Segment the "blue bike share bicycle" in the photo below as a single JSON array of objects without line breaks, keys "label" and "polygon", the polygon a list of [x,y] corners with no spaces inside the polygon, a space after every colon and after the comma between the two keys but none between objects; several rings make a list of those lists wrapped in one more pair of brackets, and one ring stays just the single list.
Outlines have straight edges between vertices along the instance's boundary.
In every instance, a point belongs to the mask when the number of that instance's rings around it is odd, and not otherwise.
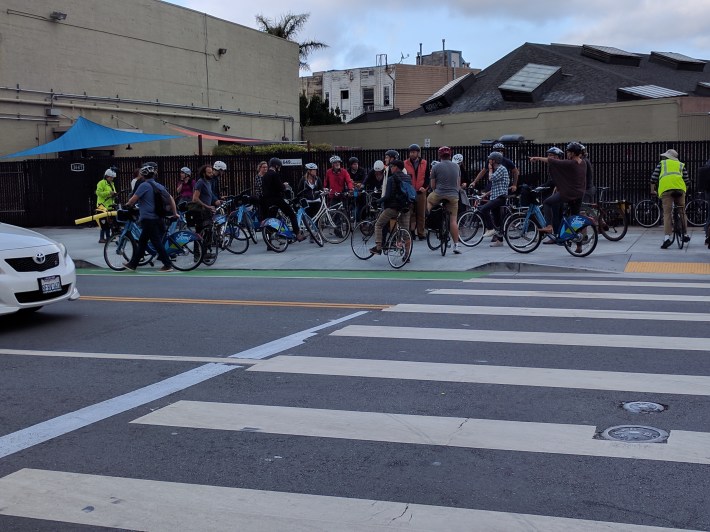
[{"label": "blue bike share bicycle", "polygon": [[[274,251],[278,252],[282,252],[286,250],[289,244],[297,240],[297,236],[293,229],[288,224],[287,218],[279,211],[276,217],[267,218],[262,224],[262,235],[267,246]],[[300,227],[306,231],[319,247],[324,247],[324,239],[316,223],[306,212],[309,206],[308,202],[305,198],[301,198],[298,202],[299,207],[296,213],[296,218]]]},{"label": "blue bike share bicycle", "polygon": [[597,246],[598,234],[594,221],[582,215],[563,216],[557,234],[546,234],[541,232],[541,228],[546,227],[547,223],[541,209],[540,193],[548,188],[540,187],[532,189],[524,185],[521,189],[521,201],[525,204],[529,204],[527,211],[516,213],[509,217],[504,226],[504,238],[510,248],[519,253],[529,253],[538,248],[545,236],[566,249],[572,256],[583,257],[590,255]]}]

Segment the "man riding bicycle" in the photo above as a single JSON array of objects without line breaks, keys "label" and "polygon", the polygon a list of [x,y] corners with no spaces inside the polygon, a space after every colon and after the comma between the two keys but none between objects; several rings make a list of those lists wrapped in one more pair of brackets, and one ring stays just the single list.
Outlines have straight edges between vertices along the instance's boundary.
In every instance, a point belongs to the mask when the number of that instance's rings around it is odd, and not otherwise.
[{"label": "man riding bicycle", "polygon": [[370,249],[371,254],[382,254],[383,230],[385,225],[398,218],[401,214],[400,222],[402,228],[408,228],[410,219],[410,206],[407,200],[403,198],[401,192],[400,181],[411,182],[411,177],[403,172],[404,168],[404,163],[400,160],[394,160],[390,162],[389,175],[386,186],[381,199],[376,202],[384,205],[384,209],[375,223],[375,241],[376,245]]},{"label": "man riding bicycle", "polygon": [[430,176],[430,186],[433,191],[427,198],[427,215],[433,207],[445,199],[447,200],[446,209],[450,216],[450,232],[454,243],[453,252],[460,255],[458,223],[457,219],[460,184],[460,172],[459,165],[451,161],[452,151],[449,147],[443,145],[438,151],[440,161],[436,166],[432,168]]},{"label": "man riding bicycle", "polygon": [[684,163],[679,162],[677,150],[670,149],[661,155],[662,161],[658,163],[651,177],[651,194],[661,196],[663,208],[664,238],[661,248],[667,250],[671,245],[672,222],[671,218],[673,203],[681,210],[682,237],[684,242],[689,242],[691,238],[687,235],[686,218],[684,213],[685,201],[685,195],[689,181],[687,170]]},{"label": "man riding bicycle", "polygon": [[330,159],[331,168],[327,170],[324,182],[324,187],[330,190],[329,197],[332,200],[335,195],[354,190],[354,184],[350,176],[349,172],[342,168],[342,161],[340,157],[334,154]]},{"label": "man riding bicycle", "polygon": [[283,164],[280,159],[275,157],[270,159],[269,164],[269,169],[263,177],[262,186],[262,199],[264,210],[266,216],[272,216],[276,214],[274,211],[279,210],[288,217],[291,224],[292,230],[299,242],[306,239],[300,229],[295,212],[289,203],[285,200],[286,185],[282,180],[280,173]]}]

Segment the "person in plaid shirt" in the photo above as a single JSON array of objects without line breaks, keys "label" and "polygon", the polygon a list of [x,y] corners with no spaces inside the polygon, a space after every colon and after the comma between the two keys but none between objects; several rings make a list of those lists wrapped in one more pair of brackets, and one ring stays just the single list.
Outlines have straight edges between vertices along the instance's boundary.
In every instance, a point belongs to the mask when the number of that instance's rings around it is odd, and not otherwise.
[{"label": "person in plaid shirt", "polygon": [[488,195],[490,200],[478,210],[481,214],[486,230],[483,237],[494,236],[490,246],[498,246],[502,245],[501,232],[501,207],[505,205],[507,192],[510,186],[510,177],[506,168],[503,164],[503,155],[499,152],[493,152],[489,154],[487,162],[489,180],[491,184],[491,189]]}]

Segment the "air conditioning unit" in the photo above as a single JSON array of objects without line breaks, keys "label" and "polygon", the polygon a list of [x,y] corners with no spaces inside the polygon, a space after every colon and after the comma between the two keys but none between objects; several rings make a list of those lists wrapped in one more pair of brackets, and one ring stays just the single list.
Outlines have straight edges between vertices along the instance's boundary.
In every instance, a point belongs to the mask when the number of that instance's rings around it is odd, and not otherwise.
[{"label": "air conditioning unit", "polygon": [[51,108],[49,108],[45,110],[47,118],[48,117],[59,117],[61,113],[59,109]]}]

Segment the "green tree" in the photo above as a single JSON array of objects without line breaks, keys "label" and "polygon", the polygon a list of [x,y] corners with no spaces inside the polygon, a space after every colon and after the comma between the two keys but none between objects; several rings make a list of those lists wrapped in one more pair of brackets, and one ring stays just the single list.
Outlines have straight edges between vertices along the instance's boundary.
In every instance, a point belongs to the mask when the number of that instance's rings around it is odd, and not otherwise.
[{"label": "green tree", "polygon": [[301,95],[300,99],[301,119],[301,124],[303,127],[307,126],[324,125],[342,123],[338,113],[330,109],[328,100],[322,101],[318,95],[314,95],[309,101],[305,95]]},{"label": "green tree", "polygon": [[300,69],[305,70],[310,70],[307,60],[309,55],[314,51],[327,48],[327,44],[317,41],[312,40],[301,42],[296,41],[296,36],[303,28],[310,17],[310,13],[296,14],[289,12],[276,19],[272,19],[268,18],[263,15],[256,15],[256,19],[257,25],[260,30],[270,34],[293,42],[297,42],[299,46]]}]

